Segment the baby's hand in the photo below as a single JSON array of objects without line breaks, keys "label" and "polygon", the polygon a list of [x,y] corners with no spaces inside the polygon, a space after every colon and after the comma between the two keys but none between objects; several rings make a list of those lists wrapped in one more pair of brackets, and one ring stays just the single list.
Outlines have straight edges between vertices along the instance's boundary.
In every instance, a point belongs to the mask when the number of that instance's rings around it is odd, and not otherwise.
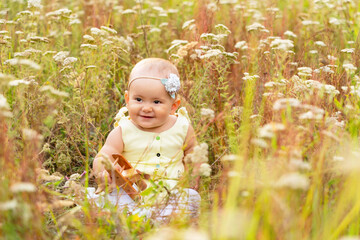
[{"label": "baby's hand", "polygon": [[148,174],[142,173],[141,171],[134,169],[128,169],[130,170],[125,170],[123,171],[123,175],[128,178],[129,181],[136,184],[139,188],[141,192],[142,191],[146,189],[147,185],[144,179],[150,179],[150,175]]},{"label": "baby's hand", "polygon": [[116,186],[113,182],[109,173],[105,170],[102,170],[104,171],[98,173],[96,177],[96,181],[98,185],[98,187],[94,194],[96,194],[100,193],[106,189],[106,185],[107,183],[109,187],[108,191],[111,193],[116,187]]}]

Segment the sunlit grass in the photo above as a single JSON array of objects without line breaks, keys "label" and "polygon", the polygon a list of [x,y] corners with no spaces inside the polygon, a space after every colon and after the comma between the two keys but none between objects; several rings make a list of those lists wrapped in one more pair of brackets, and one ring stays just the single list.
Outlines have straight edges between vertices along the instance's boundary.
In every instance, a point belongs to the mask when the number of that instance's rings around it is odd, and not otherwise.
[{"label": "sunlit grass", "polygon": [[[78,237],[88,239],[279,239],[360,239],[360,191],[358,181],[360,170],[359,130],[360,126],[359,25],[360,19],[359,0],[335,0],[303,1],[298,0],[272,1],[203,0],[199,1],[39,1],[35,0],[23,1],[5,0],[0,6],[0,234],[6,239],[65,239]],[[152,56],[169,59],[177,65],[182,79],[181,98],[190,115],[199,142],[208,144],[208,162],[211,167],[211,177],[203,176],[199,190],[202,198],[200,219],[191,219],[181,216],[164,223],[137,215],[129,216],[109,206],[99,209],[89,203],[83,191],[85,186],[95,186],[91,168],[93,160],[113,126],[115,114],[124,104],[127,77],[132,66],[141,59]],[[184,185],[193,180],[190,173],[184,181]]]}]

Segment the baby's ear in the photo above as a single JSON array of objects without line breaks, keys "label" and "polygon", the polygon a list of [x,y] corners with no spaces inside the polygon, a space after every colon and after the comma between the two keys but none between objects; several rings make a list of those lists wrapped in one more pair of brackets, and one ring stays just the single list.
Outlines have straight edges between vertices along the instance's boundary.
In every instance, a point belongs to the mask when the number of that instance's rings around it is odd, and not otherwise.
[{"label": "baby's ear", "polygon": [[171,112],[171,113],[173,116],[180,105],[181,101],[179,98],[177,98],[172,105]]},{"label": "baby's ear", "polygon": [[124,95],[126,104],[128,104],[129,100],[129,96],[128,91],[127,92],[126,90]]}]

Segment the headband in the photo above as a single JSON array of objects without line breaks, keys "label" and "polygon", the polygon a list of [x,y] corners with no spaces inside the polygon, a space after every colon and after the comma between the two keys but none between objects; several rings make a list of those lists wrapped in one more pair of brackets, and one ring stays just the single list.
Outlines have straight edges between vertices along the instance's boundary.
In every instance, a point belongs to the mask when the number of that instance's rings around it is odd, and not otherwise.
[{"label": "headband", "polygon": [[149,79],[160,80],[161,82],[165,87],[165,89],[174,100],[175,98],[175,93],[177,93],[179,91],[180,87],[180,80],[178,76],[176,74],[170,73],[168,77],[169,78],[162,78],[147,76],[142,76],[136,77],[130,80],[128,86],[129,89],[131,84],[135,80],[143,78]]}]

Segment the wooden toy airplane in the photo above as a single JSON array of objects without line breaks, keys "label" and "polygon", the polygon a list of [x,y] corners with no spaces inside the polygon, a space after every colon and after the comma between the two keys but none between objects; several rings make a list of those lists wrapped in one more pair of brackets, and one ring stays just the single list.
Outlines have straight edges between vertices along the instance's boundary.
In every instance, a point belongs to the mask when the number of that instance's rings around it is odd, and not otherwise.
[{"label": "wooden toy airplane", "polygon": [[[151,176],[146,174],[142,174],[142,173],[134,169],[128,161],[120,154],[111,154],[115,161],[111,166],[112,167],[105,167],[106,171],[114,178],[116,185],[120,187],[134,200],[138,200],[140,197],[139,191],[144,190],[147,186],[147,185],[143,180],[145,177],[146,179]],[[126,169],[129,174],[126,174],[129,176],[124,176],[122,172]],[[114,167],[116,164],[120,164],[121,169],[119,170]],[[138,186],[139,190],[137,190],[133,187],[133,183],[134,183]]]}]

